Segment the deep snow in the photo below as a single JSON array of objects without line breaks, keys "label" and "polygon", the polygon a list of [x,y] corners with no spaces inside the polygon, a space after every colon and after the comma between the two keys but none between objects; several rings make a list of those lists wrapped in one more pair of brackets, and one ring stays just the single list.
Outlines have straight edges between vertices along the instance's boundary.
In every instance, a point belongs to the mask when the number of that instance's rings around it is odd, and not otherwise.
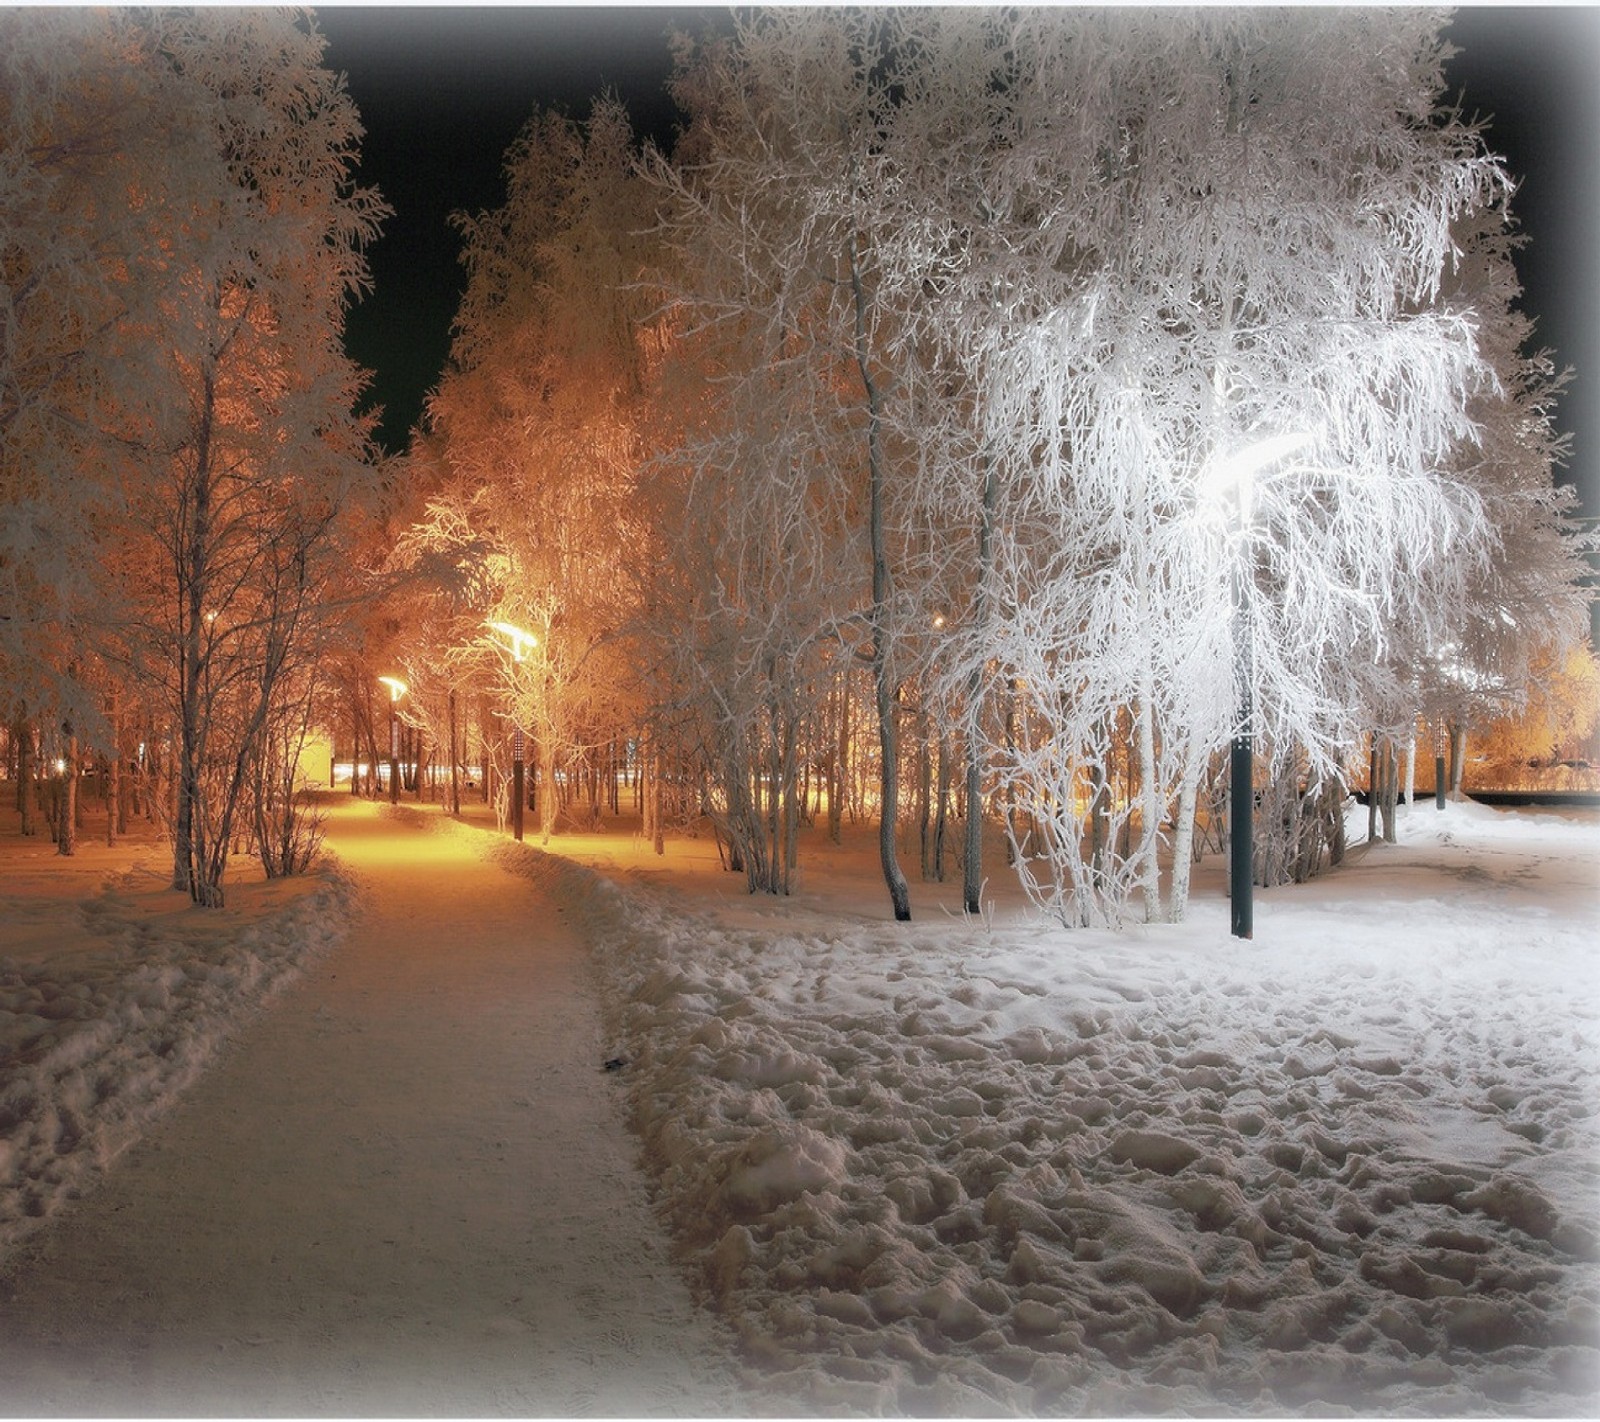
[{"label": "deep snow", "polygon": [[[957,885],[914,885],[915,922],[890,922],[867,843],[810,848],[802,892],[788,900],[746,898],[704,841],[680,840],[659,860],[629,836],[557,838],[565,859],[490,838],[487,849],[582,924],[594,950],[607,1026],[595,1059],[615,1057],[647,1171],[691,1282],[738,1330],[756,1410],[841,1412],[1129,1412],[1594,1413],[1600,1392],[1599,981],[1594,955],[1600,834],[1594,819],[1427,804],[1402,812],[1401,846],[1373,846],[1339,874],[1260,896],[1254,943],[1231,941],[1215,863],[1202,864],[1190,923],[1113,933],[1067,932],[1037,920],[1000,886],[983,922],[959,917]],[[120,877],[88,898],[77,930],[9,880],[0,961],[0,1029],[22,1045],[0,1084],[0,1253],[94,1175],[193,1073],[155,1067],[214,1041],[277,978],[270,943],[298,953],[307,924],[333,929],[348,899],[334,881],[278,908],[297,929],[246,928],[231,945],[166,935]]]},{"label": "deep snow", "polygon": [[12,819],[0,849],[0,1259],[121,1155],[208,1065],[228,1036],[344,931],[350,909],[350,883],[331,862],[316,876],[268,883],[249,873],[229,889],[229,907],[207,915],[170,890],[170,852],[137,835],[114,850],[89,840],[70,858],[59,857],[47,836],[21,839]]},{"label": "deep snow", "polygon": [[568,862],[521,857],[569,903],[584,905],[606,983],[613,1052],[629,1060],[630,1101],[663,1208],[705,1293],[735,1322],[762,1385],[787,1403],[831,1412],[1293,1412],[1346,1406],[1363,1413],[1593,1412],[1600,1385],[1596,1098],[1600,994],[1594,947],[1600,842],[1594,821],[1429,804],[1404,812],[1402,846],[1375,846],[1323,881],[1261,895],[1253,943],[1230,940],[1214,864],[1205,867],[1191,923],[1114,933],[1067,933],[1003,903],[981,924],[954,917],[955,886],[919,886],[919,920],[893,925],[866,854],[812,868],[810,889],[789,903],[746,899],[712,877],[639,867],[603,878]]},{"label": "deep snow", "polygon": [[[344,802],[330,828],[342,875],[357,886],[349,931],[219,1048],[175,1108],[77,1200],[0,1261],[0,1411],[35,1415],[707,1415],[739,1410],[726,1330],[693,1304],[654,1219],[616,1099],[617,1085],[596,1056],[601,1030],[582,939],[530,887],[484,860],[480,834],[442,829],[439,817]],[[104,1088],[131,1078],[121,1053],[87,1052],[83,1069]],[[178,907],[166,928],[215,933],[218,916]],[[64,1158],[87,1154],[74,1139]],[[200,1027],[192,1015],[171,1030]]]}]

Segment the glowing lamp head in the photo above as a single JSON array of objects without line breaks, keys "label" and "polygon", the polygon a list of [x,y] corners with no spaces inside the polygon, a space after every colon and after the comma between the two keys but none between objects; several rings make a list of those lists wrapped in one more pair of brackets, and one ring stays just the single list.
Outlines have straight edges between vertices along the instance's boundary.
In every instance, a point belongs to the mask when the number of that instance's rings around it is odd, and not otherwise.
[{"label": "glowing lamp head", "polygon": [[1231,498],[1236,500],[1241,521],[1248,523],[1252,512],[1254,475],[1275,462],[1298,452],[1317,438],[1317,432],[1297,431],[1258,439],[1232,453],[1212,459],[1203,476],[1203,486],[1214,499]]},{"label": "glowing lamp head", "polygon": [[522,658],[524,646],[531,648],[538,646],[538,640],[536,635],[508,622],[492,621],[486,624],[494,631],[506,637],[511,642],[511,650],[514,660],[520,662]]},{"label": "glowing lamp head", "polygon": [[396,677],[385,675],[377,679],[389,688],[392,703],[396,702],[408,691],[407,683]]}]

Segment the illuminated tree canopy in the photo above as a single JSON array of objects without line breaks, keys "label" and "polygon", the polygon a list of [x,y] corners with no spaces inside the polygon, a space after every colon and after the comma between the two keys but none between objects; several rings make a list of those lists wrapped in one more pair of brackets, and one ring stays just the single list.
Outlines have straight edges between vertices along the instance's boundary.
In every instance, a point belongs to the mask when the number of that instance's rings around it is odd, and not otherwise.
[{"label": "illuminated tree canopy", "polygon": [[[1105,10],[833,7],[751,11],[720,38],[679,44],[674,92],[686,122],[670,155],[636,140],[620,102],[599,99],[585,121],[536,112],[505,158],[505,203],[457,217],[467,278],[451,359],[407,460],[376,466],[338,334],[383,207],[351,180],[360,124],[307,19],[200,11],[5,18],[0,538],[0,667],[17,744],[86,744],[119,760],[129,717],[169,748],[178,882],[213,900],[241,806],[268,839],[293,727],[336,718],[375,766],[375,676],[399,674],[411,789],[444,759],[457,805],[468,751],[503,809],[509,746],[527,732],[545,834],[632,780],[653,841],[669,821],[708,822],[752,890],[790,892],[806,823],[874,818],[892,913],[910,914],[902,857],[915,839],[924,876],[960,868],[968,911],[978,911],[986,855],[1005,854],[1038,904],[1070,925],[1181,918],[1194,856],[1220,839],[1227,744],[1246,724],[1261,742],[1259,882],[1311,874],[1338,856],[1352,767],[1454,737],[1520,704],[1535,666],[1560,665],[1584,628],[1583,559],[1551,414],[1563,386],[1515,306],[1513,178],[1446,103],[1439,15],[1409,10]],[[494,623],[534,630],[537,651],[510,656]]]},{"label": "illuminated tree canopy", "polygon": [[359,247],[376,233],[382,204],[350,179],[360,125],[338,78],[320,66],[321,41],[306,23],[268,12],[177,11],[5,16],[7,228],[2,249],[9,307],[4,351],[4,568],[11,598],[2,662],[12,711],[60,717],[74,784],[80,731],[119,760],[120,713],[154,720],[170,763],[175,884],[203,904],[218,904],[237,823],[250,816],[269,872],[298,867],[306,851],[280,780],[303,735],[333,610],[351,597],[343,543],[373,480],[364,425],[351,414],[363,380],[341,349],[342,312],[366,279]]}]

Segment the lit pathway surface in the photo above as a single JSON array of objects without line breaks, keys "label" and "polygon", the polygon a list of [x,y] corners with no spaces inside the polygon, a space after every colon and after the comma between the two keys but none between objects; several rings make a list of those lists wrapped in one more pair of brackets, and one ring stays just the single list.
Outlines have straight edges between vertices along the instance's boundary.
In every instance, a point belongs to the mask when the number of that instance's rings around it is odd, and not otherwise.
[{"label": "lit pathway surface", "polygon": [[33,1240],[0,1296],[0,1412],[12,1414],[397,1415],[731,1415],[747,1411],[732,1383],[726,1334],[691,1304],[650,1211],[602,1062],[597,1010],[577,937],[533,885],[480,861],[468,835],[435,832],[353,804],[336,812],[329,843],[356,872],[365,897],[350,936],[247,1029],[169,1116],[94,1191]]}]

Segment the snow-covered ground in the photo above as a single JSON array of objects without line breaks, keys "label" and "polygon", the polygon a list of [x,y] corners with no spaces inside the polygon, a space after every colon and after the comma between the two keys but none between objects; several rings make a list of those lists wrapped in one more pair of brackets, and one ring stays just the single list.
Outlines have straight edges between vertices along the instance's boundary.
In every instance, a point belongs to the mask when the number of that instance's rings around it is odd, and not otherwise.
[{"label": "snow-covered ground", "polygon": [[0,838],[0,1259],[125,1151],[204,1069],[230,1034],[343,931],[351,905],[349,883],[330,863],[324,873],[269,883],[246,863],[228,888],[228,907],[215,913],[196,909],[170,890],[171,852],[146,828],[113,849],[86,836],[71,859],[57,855],[47,834],[22,839],[11,816]]},{"label": "snow-covered ground", "polygon": [[1253,943],[1232,941],[1214,865],[1205,866],[1191,923],[1113,933],[1065,932],[1002,903],[984,924],[954,917],[955,886],[918,886],[918,921],[894,925],[867,851],[818,854],[803,894],[788,902],[746,899],[728,879],[619,851],[607,872],[503,849],[587,914],[647,1163],[697,1284],[737,1327],[758,1382],[786,1405],[831,1412],[1296,1412],[1346,1406],[1365,1414],[1591,1413],[1600,1401],[1600,1122],[1600,975],[1596,961],[1600,834],[1588,819],[1427,804],[1404,813],[1402,846],[1376,846],[1321,882],[1260,895]]},{"label": "snow-covered ground", "polygon": [[[760,1410],[838,1413],[1267,1413],[1592,1414],[1600,1404],[1600,979],[1595,957],[1600,825],[1587,818],[1424,805],[1402,814],[1402,845],[1362,851],[1344,872],[1259,896],[1253,943],[1230,940],[1216,864],[1202,864],[1190,923],[1112,933],[1068,932],[1038,921],[1001,886],[983,922],[957,915],[958,885],[913,885],[914,923],[890,922],[869,839],[808,850],[802,892],[789,900],[747,898],[705,841],[677,841],[660,860],[629,836],[559,836],[560,858],[486,837],[485,850],[554,898],[591,939],[608,1023],[596,1057],[615,1058],[659,1206],[694,1285],[737,1329]],[[87,847],[76,862],[8,844],[0,932],[0,1257],[129,1143],[264,995],[339,931],[353,903],[338,879],[238,886],[223,917],[177,908],[161,886],[161,854]]]}]

